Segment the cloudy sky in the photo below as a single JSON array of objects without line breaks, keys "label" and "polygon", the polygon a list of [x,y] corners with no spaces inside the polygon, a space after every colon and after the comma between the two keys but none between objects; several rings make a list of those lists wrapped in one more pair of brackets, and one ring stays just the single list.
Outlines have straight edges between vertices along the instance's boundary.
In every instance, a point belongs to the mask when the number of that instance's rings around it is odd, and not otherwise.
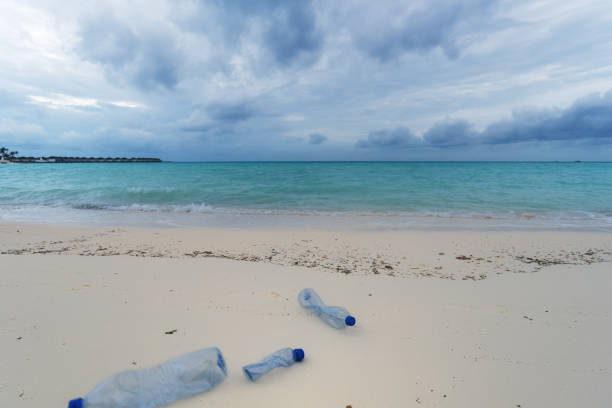
[{"label": "cloudy sky", "polygon": [[170,160],[612,160],[612,3],[608,0],[462,0],[347,1],[267,0],[134,0],[100,1],[2,0],[0,10],[0,143],[27,155],[84,155],[155,156]]}]

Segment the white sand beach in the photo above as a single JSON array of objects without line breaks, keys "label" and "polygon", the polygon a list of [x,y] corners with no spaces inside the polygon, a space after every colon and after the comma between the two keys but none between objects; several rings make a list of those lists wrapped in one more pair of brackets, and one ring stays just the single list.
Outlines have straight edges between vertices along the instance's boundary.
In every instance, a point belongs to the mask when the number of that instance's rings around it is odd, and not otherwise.
[{"label": "white sand beach", "polygon": [[[70,227],[1,223],[0,228],[0,344],[4,353],[0,367],[0,407],[62,407],[72,398],[84,395],[102,380],[122,370],[151,366],[183,353],[210,346],[219,346],[227,360],[229,375],[225,382],[210,392],[171,405],[179,407],[511,407],[609,407],[612,400],[609,384],[612,377],[612,314],[611,235],[594,233],[468,232],[344,232],[317,230],[269,230],[145,229]],[[326,303],[346,306],[357,319],[357,326],[340,331],[329,327],[298,305],[297,294],[303,287],[315,287]],[[272,372],[256,383],[249,383],[240,368],[282,347],[303,347],[307,356],[302,363]]]}]

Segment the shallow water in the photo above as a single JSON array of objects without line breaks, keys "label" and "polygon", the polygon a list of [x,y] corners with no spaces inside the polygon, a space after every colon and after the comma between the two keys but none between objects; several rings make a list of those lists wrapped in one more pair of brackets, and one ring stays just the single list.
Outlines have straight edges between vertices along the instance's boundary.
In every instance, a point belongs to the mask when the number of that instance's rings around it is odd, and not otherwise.
[{"label": "shallow water", "polygon": [[461,228],[467,225],[488,228],[612,229],[612,163],[404,162],[251,162],[247,163],[112,163],[26,164],[0,167],[0,220],[70,223],[186,226],[203,225],[238,227],[248,226],[359,225],[364,228]]}]

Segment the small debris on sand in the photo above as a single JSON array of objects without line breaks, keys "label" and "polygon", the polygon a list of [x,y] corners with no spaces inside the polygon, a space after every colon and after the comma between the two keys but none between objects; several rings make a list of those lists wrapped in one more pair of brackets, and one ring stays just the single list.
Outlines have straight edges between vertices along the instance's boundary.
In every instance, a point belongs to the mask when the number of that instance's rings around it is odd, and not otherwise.
[{"label": "small debris on sand", "polygon": [[534,321],[532,320],[534,319],[529,317],[525,315],[522,317],[531,321]]},{"label": "small debris on sand", "polygon": [[172,329],[174,330],[166,331],[165,334],[169,335],[173,334],[177,332],[177,329]]}]

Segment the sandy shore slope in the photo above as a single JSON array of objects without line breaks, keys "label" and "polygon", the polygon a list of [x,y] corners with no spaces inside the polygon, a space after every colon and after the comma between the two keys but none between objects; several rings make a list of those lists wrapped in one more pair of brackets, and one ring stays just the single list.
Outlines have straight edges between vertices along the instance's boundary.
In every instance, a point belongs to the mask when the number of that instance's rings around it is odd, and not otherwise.
[{"label": "sandy shore slope", "polygon": [[604,261],[612,261],[612,234],[568,232],[446,232],[426,231],[378,232],[332,231],[316,229],[288,230],[279,229],[263,230],[208,229],[204,228],[178,229],[74,227],[27,224],[0,223],[0,254],[49,254],[103,256],[127,255],[141,257],[192,258],[222,258],[315,268],[329,272],[356,275],[390,275],[398,277],[428,276],[455,279],[479,280],[509,272],[524,273],[537,271],[547,266],[558,264],[586,265]]},{"label": "sandy shore slope", "polygon": [[[0,345],[3,351],[0,366],[0,407],[62,407],[71,398],[84,394],[101,380],[123,369],[146,367],[201,347],[218,346],[224,352],[230,372],[226,382],[211,392],[173,405],[179,407],[444,407],[608,407],[612,401],[612,353],[608,352],[612,339],[612,268],[607,259],[612,239],[606,234],[549,233],[342,233],[312,231],[130,230],[0,224]],[[346,306],[358,319],[357,327],[341,331],[333,330],[300,308],[295,298],[301,287],[314,287],[328,303]],[[247,382],[239,368],[279,348],[303,346],[308,357],[301,365],[275,371],[255,384]],[[348,274],[335,266],[350,265]],[[243,256],[259,262],[235,261]]]}]

